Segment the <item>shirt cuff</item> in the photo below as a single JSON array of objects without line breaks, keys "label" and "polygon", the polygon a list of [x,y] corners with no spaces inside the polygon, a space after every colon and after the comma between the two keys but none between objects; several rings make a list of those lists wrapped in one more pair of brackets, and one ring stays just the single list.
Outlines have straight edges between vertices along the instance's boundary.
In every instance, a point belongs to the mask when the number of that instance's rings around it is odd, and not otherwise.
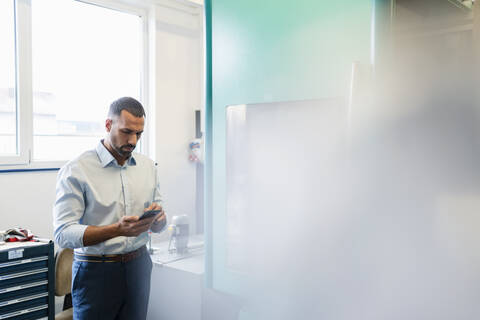
[{"label": "shirt cuff", "polygon": [[84,246],[83,241],[84,232],[88,226],[86,225],[76,224],[72,224],[64,229],[61,235],[60,243],[58,244],[62,247],[67,248],[79,248]]}]

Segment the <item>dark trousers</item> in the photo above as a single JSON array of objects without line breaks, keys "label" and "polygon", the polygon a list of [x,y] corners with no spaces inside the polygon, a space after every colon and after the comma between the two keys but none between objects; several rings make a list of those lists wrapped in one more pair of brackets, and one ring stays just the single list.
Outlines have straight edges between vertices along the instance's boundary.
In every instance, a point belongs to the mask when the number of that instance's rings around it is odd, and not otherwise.
[{"label": "dark trousers", "polygon": [[133,260],[126,262],[90,262],[74,260],[72,268],[72,301],[74,312],[73,319],[78,320],[141,320],[146,319],[150,289],[150,283],[152,267],[152,262],[148,253],[145,253]]}]

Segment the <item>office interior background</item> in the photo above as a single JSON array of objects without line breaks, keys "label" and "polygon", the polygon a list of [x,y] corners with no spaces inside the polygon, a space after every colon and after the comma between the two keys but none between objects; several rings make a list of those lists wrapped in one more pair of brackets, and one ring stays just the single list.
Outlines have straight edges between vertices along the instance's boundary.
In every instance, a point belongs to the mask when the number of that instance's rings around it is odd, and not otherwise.
[{"label": "office interior background", "polygon": [[[211,0],[4,0],[0,2],[0,38],[3,44],[0,54],[0,230],[23,226],[42,238],[53,238],[52,209],[58,168],[83,151],[94,147],[104,134],[104,123],[109,103],[120,96],[133,96],[146,106],[146,131],[137,150],[158,162],[164,207],[168,216],[187,215],[190,233],[190,253],[172,258],[164,251],[172,234],[152,235],[154,267],[148,319],[222,320],[269,319],[478,319],[480,253],[479,100],[478,96],[480,8],[474,1],[440,0],[253,1]],[[55,309],[61,310],[62,297],[56,297]]]}]

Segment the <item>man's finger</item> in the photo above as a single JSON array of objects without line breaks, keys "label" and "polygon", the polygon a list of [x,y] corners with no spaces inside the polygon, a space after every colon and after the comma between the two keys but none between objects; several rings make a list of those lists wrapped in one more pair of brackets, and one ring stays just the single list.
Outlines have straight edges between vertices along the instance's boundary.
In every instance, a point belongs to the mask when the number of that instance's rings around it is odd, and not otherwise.
[{"label": "man's finger", "polygon": [[164,212],[163,211],[157,215],[156,218],[156,222],[159,222],[165,219],[166,217]]},{"label": "man's finger", "polygon": [[144,209],[144,212],[152,210],[154,210],[155,207],[153,202],[152,205],[151,203],[149,207],[148,205],[148,207]]},{"label": "man's finger", "polygon": [[148,230],[150,226],[149,224],[138,224],[134,226],[133,229],[135,232],[135,233],[139,234],[144,232]]},{"label": "man's finger", "polygon": [[149,223],[145,223],[142,219],[142,224],[139,224],[135,225],[135,229],[143,232],[147,230],[148,230],[150,224]]},{"label": "man's finger", "polygon": [[153,209],[154,210],[163,210],[162,206],[159,204],[154,202],[152,203]]},{"label": "man's finger", "polygon": [[139,216],[126,216],[122,219],[126,222],[135,222],[139,220]]}]

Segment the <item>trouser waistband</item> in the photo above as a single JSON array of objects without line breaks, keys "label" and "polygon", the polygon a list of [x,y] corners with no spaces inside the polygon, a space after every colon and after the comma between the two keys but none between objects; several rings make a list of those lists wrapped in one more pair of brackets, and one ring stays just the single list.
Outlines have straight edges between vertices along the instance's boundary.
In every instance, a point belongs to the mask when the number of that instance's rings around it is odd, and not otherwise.
[{"label": "trouser waistband", "polygon": [[88,254],[74,253],[74,261],[93,262],[127,262],[135,259],[148,252],[145,245],[134,251],[123,254],[116,254],[96,255]]}]

